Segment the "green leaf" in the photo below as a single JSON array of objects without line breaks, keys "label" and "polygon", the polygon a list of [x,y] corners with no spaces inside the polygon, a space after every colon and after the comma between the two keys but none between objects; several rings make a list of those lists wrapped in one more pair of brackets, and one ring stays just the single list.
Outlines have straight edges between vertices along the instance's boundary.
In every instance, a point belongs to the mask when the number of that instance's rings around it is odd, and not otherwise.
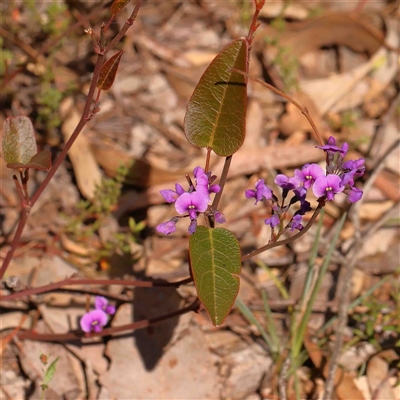
[{"label": "green leaf", "polygon": [[56,365],[59,359],[59,357],[57,357],[49,366],[46,370],[42,385],[43,385],[47,386],[49,384],[53,377],[56,371]]},{"label": "green leaf", "polygon": [[212,229],[202,226],[198,226],[195,233],[190,236],[189,245],[190,260],[192,273],[198,296],[209,316],[212,322],[216,326],[222,324],[229,313],[234,303],[238,293],[240,281],[239,276],[241,268],[241,258],[239,244],[235,236],[228,230],[221,228]]},{"label": "green leaf", "polygon": [[96,86],[102,90],[106,90],[110,89],[115,79],[116,75],[123,52],[124,51],[120,50],[104,63],[101,68],[99,78]]},{"label": "green leaf", "polygon": [[37,148],[34,130],[33,126],[29,118],[25,116],[20,116],[16,117],[10,117],[5,120],[3,124],[2,153],[7,164],[18,163],[24,164],[28,163],[37,152]]},{"label": "green leaf", "polygon": [[248,47],[246,39],[242,38],[230,42],[213,60],[202,76],[188,104],[184,125],[185,134],[189,142],[198,147],[209,147],[219,156],[228,156],[236,152],[242,146],[245,136],[247,96],[246,77],[230,69],[234,68],[245,72],[247,67]]},{"label": "green leaf", "polygon": [[114,16],[120,12],[130,1],[131,0],[114,0],[114,1],[111,7],[111,12],[113,16]]}]

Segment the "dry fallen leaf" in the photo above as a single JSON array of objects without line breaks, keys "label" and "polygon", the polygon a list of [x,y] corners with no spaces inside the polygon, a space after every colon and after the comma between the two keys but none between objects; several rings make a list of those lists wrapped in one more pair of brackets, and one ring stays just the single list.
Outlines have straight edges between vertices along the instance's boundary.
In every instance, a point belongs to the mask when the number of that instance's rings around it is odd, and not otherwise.
[{"label": "dry fallen leaf", "polygon": [[[340,400],[365,400],[365,399],[360,390],[359,390],[354,382],[355,377],[338,366],[335,376],[335,388],[336,394]],[[304,344],[310,357],[316,368],[320,368],[324,365],[322,372],[325,378],[327,377],[328,369],[328,364],[324,362],[324,357],[321,348],[315,343],[311,339],[310,334],[311,333],[307,332],[304,338]]]},{"label": "dry fallen leaf", "polygon": [[[84,135],[84,129],[78,137],[71,149],[69,150],[68,155],[72,162],[77,181],[78,186],[83,196],[88,199],[93,199],[97,185],[101,184],[101,179],[102,175],[99,167],[93,156],[88,140]],[[73,105],[73,98],[68,98],[64,100],[60,106],[60,113],[63,119],[62,127],[61,128],[65,142],[69,139],[78,123],[80,119],[80,115],[77,110]]]},{"label": "dry fallen leaf", "polygon": [[395,395],[390,384],[388,380],[389,376],[389,366],[387,361],[381,358],[378,354],[377,356],[372,357],[368,363],[367,371],[366,372],[370,389],[371,395],[374,400],[380,400],[395,399]]}]

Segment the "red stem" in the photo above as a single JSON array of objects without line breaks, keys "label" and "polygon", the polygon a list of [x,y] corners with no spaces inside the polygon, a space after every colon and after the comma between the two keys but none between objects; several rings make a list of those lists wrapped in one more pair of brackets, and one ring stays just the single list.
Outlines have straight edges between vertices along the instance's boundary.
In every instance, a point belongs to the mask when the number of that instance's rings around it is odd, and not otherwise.
[{"label": "red stem", "polygon": [[64,286],[85,285],[98,285],[102,286],[113,285],[118,285],[140,287],[171,287],[176,288],[182,285],[192,282],[192,278],[187,278],[177,282],[163,282],[141,281],[132,280],[110,279],[104,279],[100,280],[92,279],[80,279],[68,278],[61,281],[39,287],[26,289],[9,295],[0,296],[0,301],[11,300],[26,296],[54,291]]},{"label": "red stem", "polygon": [[200,302],[197,298],[192,304],[179,310],[166,314],[162,316],[143,320],[128,324],[105,329],[98,333],[91,333],[87,334],[79,333],[51,334],[44,334],[36,333],[33,331],[23,331],[18,334],[18,338],[22,340],[31,340],[51,342],[63,342],[76,340],[80,341],[85,338],[92,338],[112,335],[116,333],[144,328],[151,325],[186,313],[192,311],[200,310]]}]

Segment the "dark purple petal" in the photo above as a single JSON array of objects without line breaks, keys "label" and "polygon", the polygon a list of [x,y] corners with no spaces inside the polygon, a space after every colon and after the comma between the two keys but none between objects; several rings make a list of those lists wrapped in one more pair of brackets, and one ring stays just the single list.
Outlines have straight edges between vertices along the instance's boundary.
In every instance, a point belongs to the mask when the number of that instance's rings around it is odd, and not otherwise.
[{"label": "dark purple petal", "polygon": [[295,189],[300,186],[300,182],[296,177],[292,177],[290,178],[286,176],[283,174],[278,174],[275,179],[275,183],[283,189],[287,190],[291,190]]},{"label": "dark purple petal", "polygon": [[330,153],[334,153],[338,152],[340,153],[343,158],[347,152],[348,148],[348,144],[346,143],[345,142],[342,146],[342,148],[340,148],[337,146],[336,145],[336,141],[334,137],[332,135],[328,140],[328,141],[327,145],[321,146],[315,146],[325,151]]},{"label": "dark purple petal", "polygon": [[188,228],[188,232],[191,234],[192,234],[196,231],[197,225],[197,221],[198,220],[194,219],[193,220],[192,219]]},{"label": "dark purple petal", "polygon": [[176,222],[172,220],[159,224],[156,228],[157,232],[158,232],[162,234],[168,235],[176,231]]},{"label": "dark purple petal", "polygon": [[359,177],[364,175],[365,169],[365,161],[362,157],[357,160],[349,160],[344,163],[343,163],[342,167],[343,171],[347,174],[352,174],[352,176]]}]

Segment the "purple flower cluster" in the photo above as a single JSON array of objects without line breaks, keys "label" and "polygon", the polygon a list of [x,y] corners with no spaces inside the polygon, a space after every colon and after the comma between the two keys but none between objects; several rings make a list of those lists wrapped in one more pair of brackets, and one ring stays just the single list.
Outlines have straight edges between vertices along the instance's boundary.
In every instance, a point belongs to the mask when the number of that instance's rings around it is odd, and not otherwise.
[{"label": "purple flower cluster", "polygon": [[[280,224],[281,231],[289,229],[292,231],[295,229],[301,230],[303,227],[301,223],[303,214],[311,210],[310,204],[306,199],[307,192],[310,188],[315,196],[322,200],[333,201],[337,193],[346,193],[350,202],[358,202],[361,198],[364,192],[354,186],[355,178],[362,176],[365,171],[364,158],[343,162],[349,147],[347,143],[344,143],[341,148],[337,147],[335,139],[330,137],[326,146],[316,146],[325,151],[327,155],[327,163],[326,174],[318,164],[307,164],[303,166],[301,170],[296,169],[293,177],[288,177],[282,174],[277,175],[275,179],[275,183],[282,188],[282,204],[278,204],[278,200],[269,187],[267,187],[262,179],[258,180],[255,186],[255,190],[246,190],[245,195],[248,198],[255,198],[255,204],[264,199],[270,204],[272,211],[272,216],[264,221],[273,228]],[[283,221],[290,206],[298,202],[300,203],[299,210],[295,212],[293,217],[286,227],[283,226]],[[288,205],[283,204],[291,190],[294,194]]]},{"label": "purple flower cluster", "polygon": [[[201,167],[196,167],[193,172],[196,183],[194,186],[190,180],[189,188],[186,192],[179,183],[175,183],[175,191],[170,189],[162,190],[160,192],[164,199],[169,203],[175,203],[175,210],[182,216],[177,216],[166,222],[159,224],[156,228],[157,232],[167,235],[176,231],[176,224],[180,217],[190,217],[190,222],[188,230],[190,234],[194,233],[196,229],[198,216],[209,209],[210,194],[220,192],[220,186],[213,184],[217,176],[212,176],[210,171],[206,173]],[[210,212],[218,223],[224,223],[225,219],[222,213],[216,210],[210,210]]]},{"label": "purple flower cluster", "polygon": [[96,296],[95,301],[95,309],[84,314],[80,320],[80,325],[82,330],[87,333],[92,332],[100,332],[107,323],[108,321],[108,315],[113,315],[116,311],[114,306],[109,304],[107,298],[100,296]]}]

